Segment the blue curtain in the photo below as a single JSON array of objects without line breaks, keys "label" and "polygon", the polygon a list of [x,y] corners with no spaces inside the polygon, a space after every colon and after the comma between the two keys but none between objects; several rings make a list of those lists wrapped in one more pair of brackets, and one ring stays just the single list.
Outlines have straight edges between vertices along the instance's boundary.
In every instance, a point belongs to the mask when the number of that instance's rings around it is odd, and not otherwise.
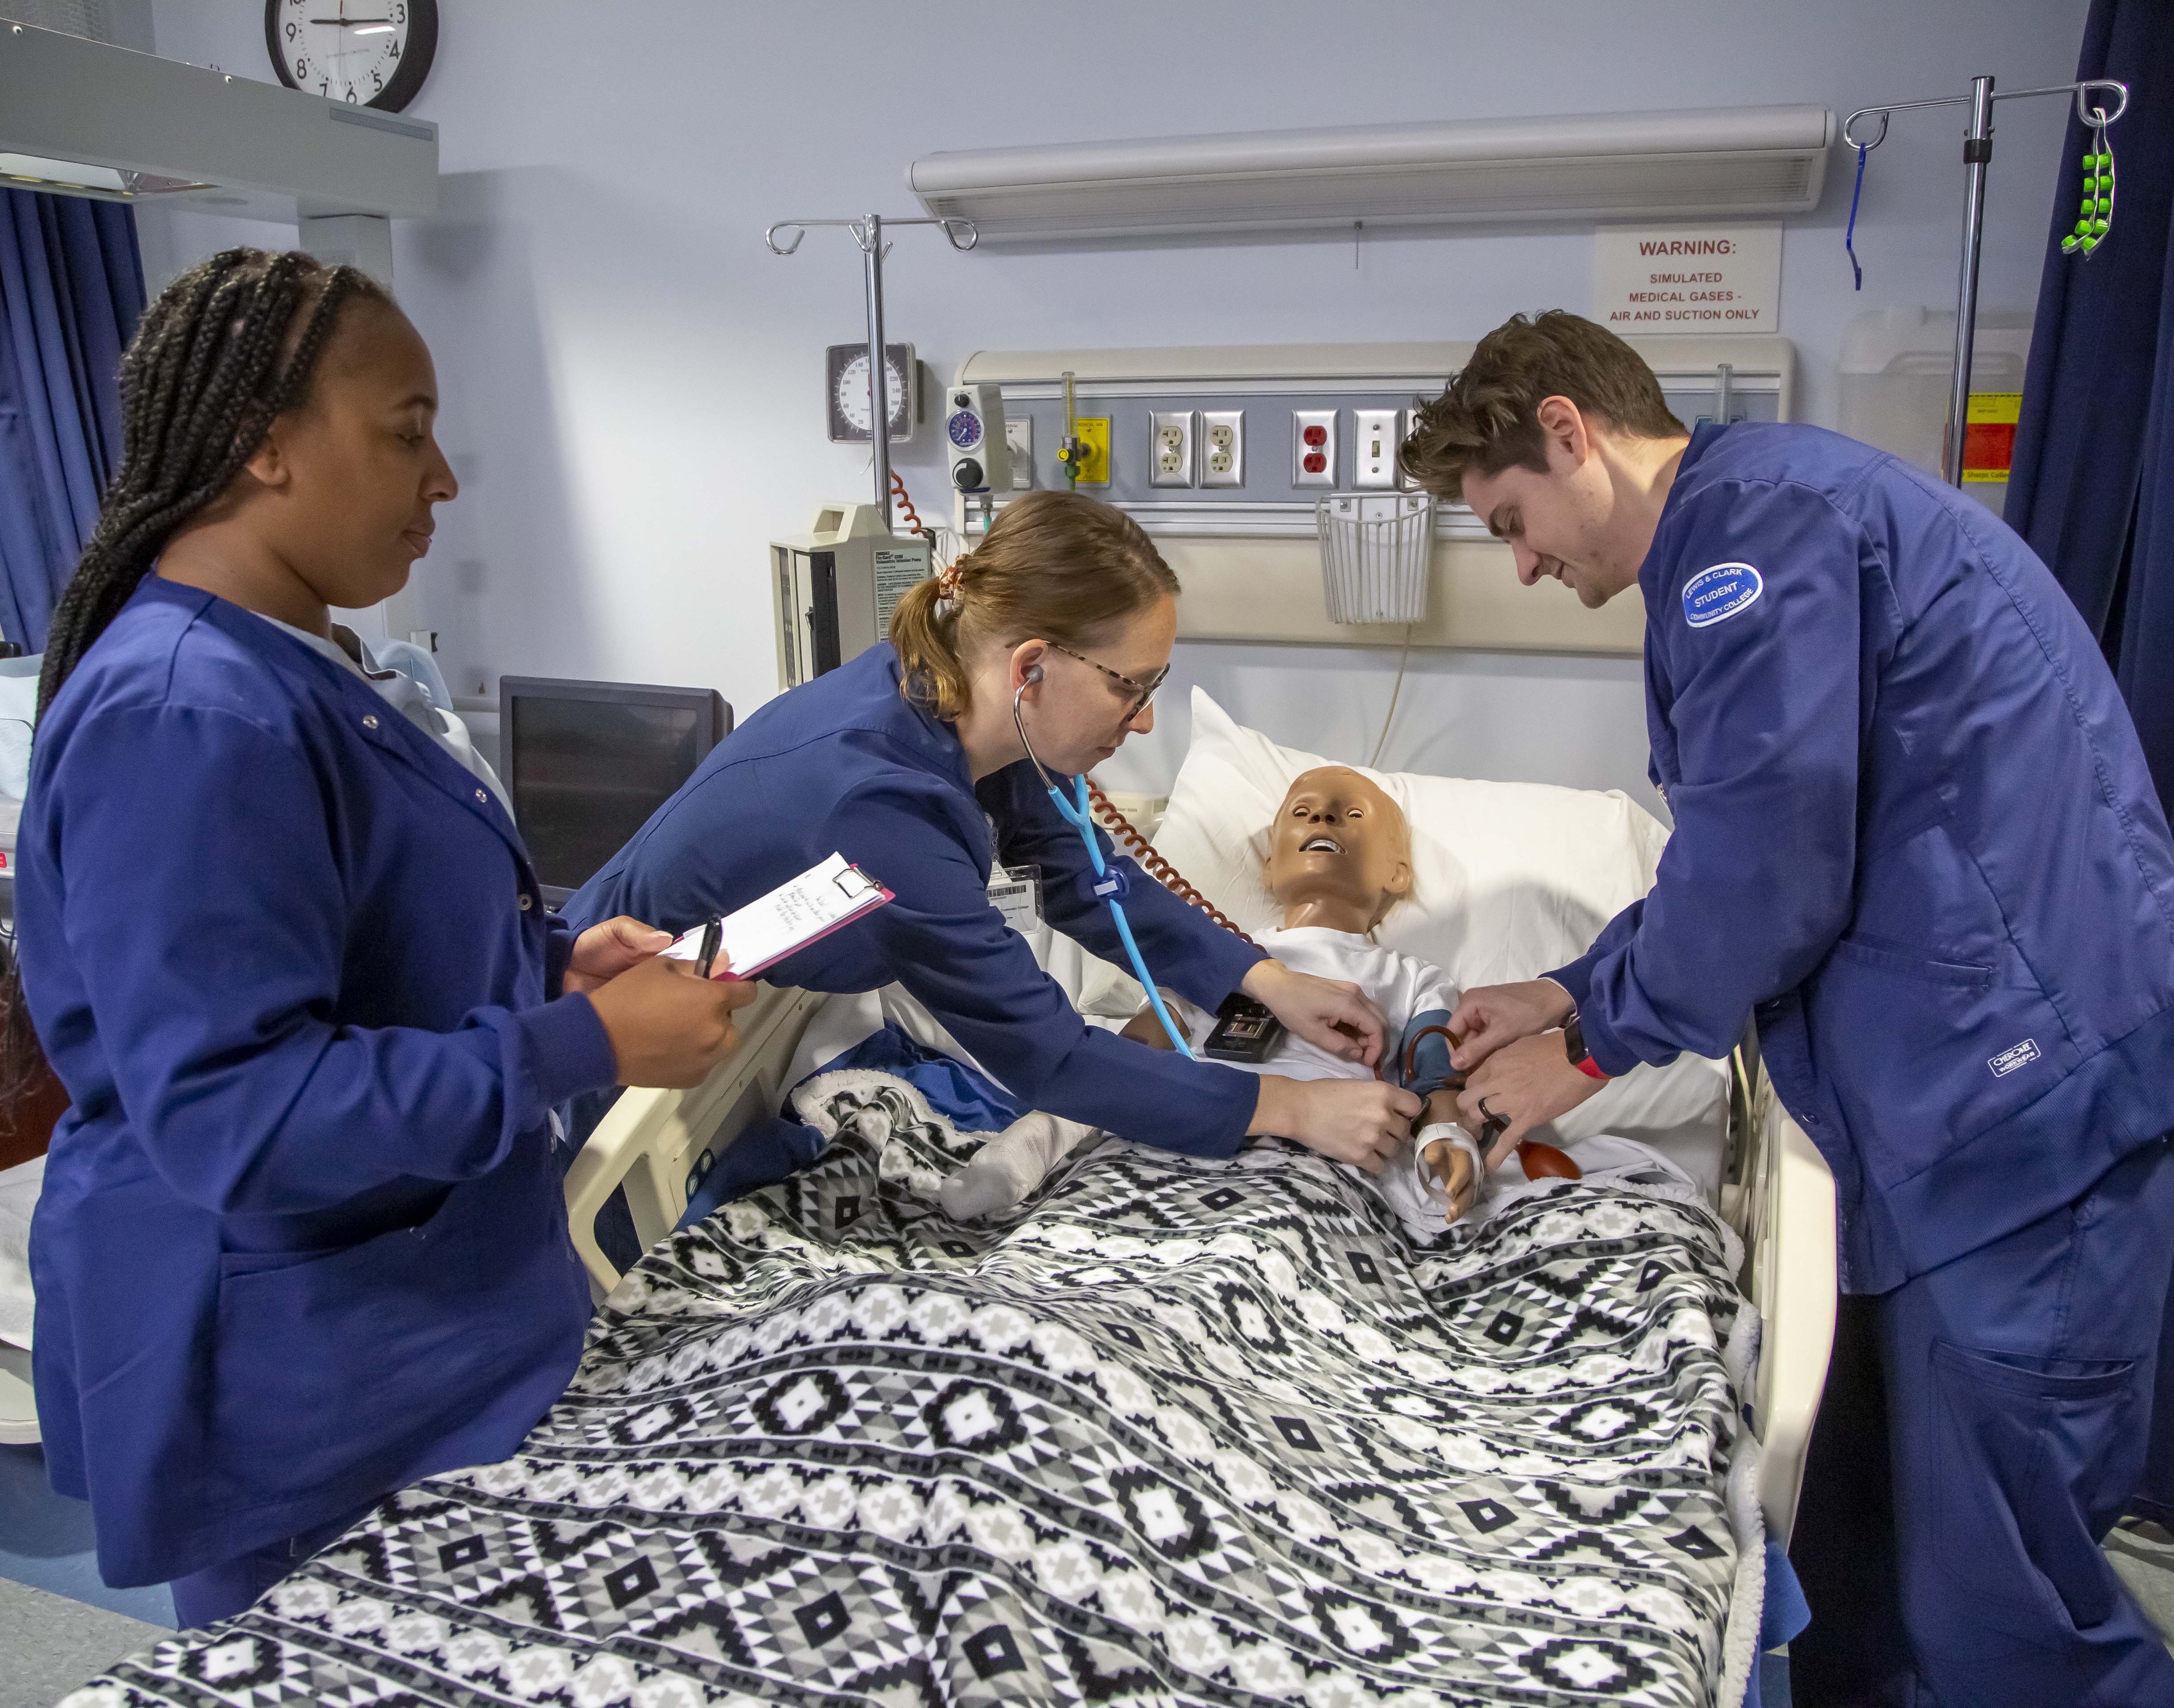
[{"label": "blue curtain", "polygon": [[[2174,817],[2174,8],[2165,0],[2095,0],[2084,35],[2078,78],[2114,77],[2130,84],[2128,110],[2109,132],[2117,186],[2112,231],[2090,258],[2063,257],[2058,245],[2076,219],[2086,133],[2072,123],[2059,173],[2011,476],[2006,517],[2049,565],[2099,637],[2137,725],[2160,798]],[[2174,1523],[2174,1311],[2162,1334],[2149,1457],[2133,1510]]]},{"label": "blue curtain", "polygon": [[104,491],[121,455],[118,362],[145,304],[133,213],[124,205],[10,188],[0,191],[0,632],[32,653],[42,651],[52,608],[95,526]]}]

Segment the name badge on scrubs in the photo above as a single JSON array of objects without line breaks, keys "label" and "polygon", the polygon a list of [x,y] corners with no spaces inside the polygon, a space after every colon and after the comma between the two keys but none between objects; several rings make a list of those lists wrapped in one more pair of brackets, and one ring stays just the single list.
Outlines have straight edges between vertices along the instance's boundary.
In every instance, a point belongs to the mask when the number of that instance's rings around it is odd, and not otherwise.
[{"label": "name badge on scrubs", "polygon": [[1001,913],[1007,926],[1029,936],[1041,929],[1043,923],[1041,868],[1036,865],[1009,866],[992,865],[988,890],[989,903]]}]

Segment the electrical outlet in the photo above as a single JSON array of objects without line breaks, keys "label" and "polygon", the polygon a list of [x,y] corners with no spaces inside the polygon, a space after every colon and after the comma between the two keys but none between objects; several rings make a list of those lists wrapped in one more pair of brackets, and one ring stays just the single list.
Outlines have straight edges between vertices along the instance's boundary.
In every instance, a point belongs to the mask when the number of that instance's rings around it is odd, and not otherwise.
[{"label": "electrical outlet", "polygon": [[1244,484],[1244,411],[1206,411],[1202,413],[1202,468],[1200,484],[1203,487],[1239,487]]},{"label": "electrical outlet", "polygon": [[1391,489],[1397,481],[1396,457],[1400,441],[1401,413],[1399,408],[1355,410],[1353,487],[1360,489]]},{"label": "electrical outlet", "polygon": [[1006,435],[1010,452],[1011,484],[1014,490],[1031,489],[1035,484],[1033,462],[1033,422],[1030,417],[1013,418],[1006,417]]},{"label": "electrical outlet", "polygon": [[1336,483],[1338,413],[1335,409],[1293,411],[1291,484],[1295,488],[1333,488]]},{"label": "electrical outlet", "polygon": [[1151,411],[1151,462],[1150,485],[1157,487],[1191,487],[1196,484],[1194,453],[1196,412],[1189,411]]}]

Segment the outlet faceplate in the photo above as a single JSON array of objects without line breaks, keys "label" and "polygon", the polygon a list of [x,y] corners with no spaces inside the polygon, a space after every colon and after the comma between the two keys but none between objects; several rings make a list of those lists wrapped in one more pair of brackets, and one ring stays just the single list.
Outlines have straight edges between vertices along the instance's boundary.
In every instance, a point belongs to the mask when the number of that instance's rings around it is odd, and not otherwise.
[{"label": "outlet faceplate", "polygon": [[1205,488],[1242,486],[1244,480],[1244,411],[1203,411],[1201,415],[1200,485]]},{"label": "outlet faceplate", "polygon": [[1392,489],[1397,485],[1397,454],[1401,437],[1402,410],[1372,408],[1355,410],[1353,486],[1359,489]]},{"label": "outlet faceplate", "polygon": [[1338,458],[1337,436],[1338,411],[1333,409],[1293,411],[1291,482],[1294,488],[1334,488]]},{"label": "outlet faceplate", "polygon": [[1151,411],[1150,484],[1156,487],[1190,487],[1196,484],[1194,452],[1196,411]]}]

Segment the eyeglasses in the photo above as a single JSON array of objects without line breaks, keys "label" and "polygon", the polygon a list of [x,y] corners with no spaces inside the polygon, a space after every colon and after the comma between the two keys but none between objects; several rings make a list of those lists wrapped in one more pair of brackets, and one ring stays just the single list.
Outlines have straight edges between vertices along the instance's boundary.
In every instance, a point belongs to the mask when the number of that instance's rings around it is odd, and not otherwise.
[{"label": "eyeglasses", "polygon": [[1133,696],[1122,722],[1129,723],[1140,714],[1165,679],[1171,668],[1167,663],[1144,684],[1121,673],[1058,643],[1046,642],[1052,649],[1088,665],[1114,682]]}]

